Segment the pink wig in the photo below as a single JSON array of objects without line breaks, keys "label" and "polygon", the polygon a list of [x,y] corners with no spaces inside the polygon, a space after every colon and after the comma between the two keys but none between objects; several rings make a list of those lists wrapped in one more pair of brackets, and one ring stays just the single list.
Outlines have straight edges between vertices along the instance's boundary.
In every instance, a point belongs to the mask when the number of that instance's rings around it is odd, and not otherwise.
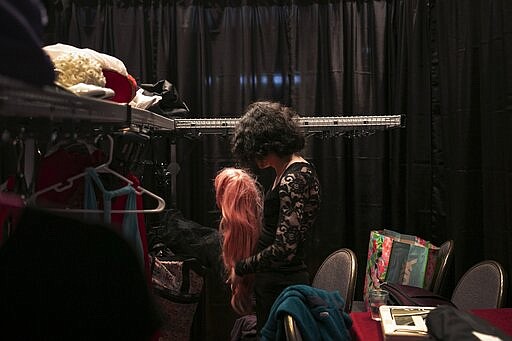
[{"label": "pink wig", "polygon": [[[229,274],[237,261],[249,257],[254,253],[261,230],[263,201],[260,188],[254,178],[244,170],[235,168],[224,168],[218,174],[215,179],[216,202],[222,213],[220,224],[220,231],[223,237],[222,254],[223,263]],[[253,309],[252,292],[254,279],[254,275],[247,275],[240,278],[235,283],[231,283],[232,289],[231,305],[235,311],[241,315],[251,313]]]}]

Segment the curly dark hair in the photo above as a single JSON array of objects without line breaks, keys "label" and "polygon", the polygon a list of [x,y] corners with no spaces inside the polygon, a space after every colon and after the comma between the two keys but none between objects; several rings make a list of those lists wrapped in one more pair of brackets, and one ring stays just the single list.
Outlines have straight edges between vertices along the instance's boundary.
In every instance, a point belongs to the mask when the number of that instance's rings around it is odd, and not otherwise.
[{"label": "curly dark hair", "polygon": [[305,144],[305,138],[303,133],[295,119],[299,115],[290,108],[276,102],[263,101],[250,104],[246,111],[237,124],[232,139],[232,153],[245,164],[253,164],[256,159],[261,159],[272,152],[281,157],[283,156],[290,155],[303,149]]}]

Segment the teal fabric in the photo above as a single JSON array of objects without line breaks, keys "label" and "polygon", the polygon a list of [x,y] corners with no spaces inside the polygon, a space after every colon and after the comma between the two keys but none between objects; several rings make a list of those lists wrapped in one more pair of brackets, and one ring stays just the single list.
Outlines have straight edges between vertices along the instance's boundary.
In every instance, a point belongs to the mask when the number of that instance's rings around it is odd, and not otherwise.
[{"label": "teal fabric", "polygon": [[85,211],[83,217],[86,221],[93,222],[98,222],[100,221],[99,217],[97,213],[91,213],[86,210],[98,210],[97,200],[95,192],[94,187],[93,181],[91,177],[91,169],[86,169],[86,172],[84,184],[84,207]]},{"label": "teal fabric", "polygon": [[341,296],[338,291],[331,292],[305,285],[292,285],[284,290],[278,297],[273,306],[268,319],[261,332],[261,341],[282,340],[286,340],[283,322],[285,314],[289,314],[294,318],[301,333],[303,340],[307,341],[334,340],[340,341],[345,340],[350,340],[350,329],[352,325],[352,321],[349,315],[344,312],[345,301]]},{"label": "teal fabric", "polygon": [[[84,208],[93,210],[98,209],[97,204],[96,195],[94,189],[94,183],[99,188],[103,195],[103,219],[105,223],[111,223],[112,199],[123,195],[127,195],[127,200],[125,206],[125,210],[137,210],[136,196],[137,194],[134,188],[130,185],[111,191],[106,190],[97,172],[94,168],[86,168],[84,195]],[[138,225],[137,213],[124,213],[121,233],[134,248],[141,263],[144,264],[144,251]],[[97,217],[86,212],[87,218],[97,221]]]},{"label": "teal fabric", "polygon": [[[140,234],[138,223],[137,213],[124,213],[123,217],[122,230],[123,235],[134,247],[138,257],[142,264],[144,264],[144,251]],[[134,189],[130,186],[131,190],[128,195],[125,207],[126,210],[137,210],[136,195],[137,195]]]},{"label": "teal fabric", "polygon": [[[132,192],[135,192],[132,186],[128,185],[119,189],[111,191],[106,190],[97,172],[94,168],[89,168],[86,169],[87,176],[86,177],[86,183],[90,183],[90,179],[92,179],[96,185],[101,191],[103,195],[103,197],[104,223],[111,223],[111,202],[113,198],[124,195],[128,195]],[[95,198],[94,190],[87,190],[86,195],[94,196],[94,200],[89,197],[85,203],[94,201],[94,208],[95,210],[97,206]]]}]

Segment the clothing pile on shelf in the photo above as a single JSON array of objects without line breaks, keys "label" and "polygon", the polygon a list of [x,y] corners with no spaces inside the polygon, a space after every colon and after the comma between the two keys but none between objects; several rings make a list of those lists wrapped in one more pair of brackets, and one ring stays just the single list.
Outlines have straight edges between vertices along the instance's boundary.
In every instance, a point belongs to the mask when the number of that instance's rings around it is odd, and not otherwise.
[{"label": "clothing pile on shelf", "polygon": [[44,46],[43,49],[50,57],[53,63],[57,76],[56,83],[74,93],[80,96],[92,97],[106,99],[120,103],[128,103],[134,98],[137,87],[137,83],[133,77],[129,74],[124,63],[116,57],[87,48],[79,48],[66,44],[58,43],[52,45]]}]

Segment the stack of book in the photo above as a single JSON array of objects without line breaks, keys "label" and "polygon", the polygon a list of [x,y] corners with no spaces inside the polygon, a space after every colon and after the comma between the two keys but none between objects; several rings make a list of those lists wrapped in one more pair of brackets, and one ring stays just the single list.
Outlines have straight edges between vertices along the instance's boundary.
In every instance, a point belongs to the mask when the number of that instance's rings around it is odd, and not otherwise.
[{"label": "stack of book", "polygon": [[381,325],[384,338],[386,341],[401,340],[427,340],[432,339],[427,332],[427,327],[425,321],[428,313],[432,310],[436,307],[407,306],[392,306],[384,305],[379,307],[381,319]]}]

